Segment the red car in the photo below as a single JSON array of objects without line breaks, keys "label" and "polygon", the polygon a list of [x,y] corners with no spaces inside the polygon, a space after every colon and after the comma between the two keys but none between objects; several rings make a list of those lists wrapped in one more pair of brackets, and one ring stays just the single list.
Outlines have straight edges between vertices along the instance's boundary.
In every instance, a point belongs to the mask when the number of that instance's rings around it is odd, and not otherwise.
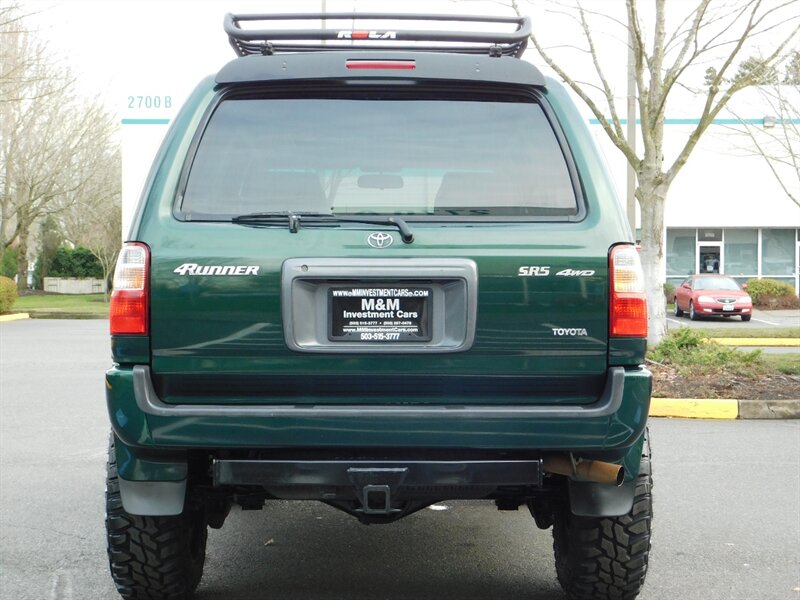
[{"label": "red car", "polygon": [[741,316],[742,321],[750,321],[752,313],[752,299],[732,277],[721,275],[699,275],[690,276],[675,290],[674,305],[674,313],[677,318],[683,316],[684,312],[688,312],[691,319],[696,320],[705,316],[720,316],[729,317],[735,315]]}]

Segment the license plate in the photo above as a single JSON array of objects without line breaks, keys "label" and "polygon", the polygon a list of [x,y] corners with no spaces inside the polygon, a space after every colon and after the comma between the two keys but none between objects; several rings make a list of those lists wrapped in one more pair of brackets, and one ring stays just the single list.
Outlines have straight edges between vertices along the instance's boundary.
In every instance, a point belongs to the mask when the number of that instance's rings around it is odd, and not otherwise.
[{"label": "license plate", "polygon": [[358,286],[335,286],[329,290],[329,340],[334,341],[392,343],[412,341],[417,342],[431,341],[431,306],[432,288],[389,285],[380,285]]},{"label": "license plate", "polygon": [[727,304],[722,306],[723,311],[732,311],[734,310],[734,306],[730,304]]}]

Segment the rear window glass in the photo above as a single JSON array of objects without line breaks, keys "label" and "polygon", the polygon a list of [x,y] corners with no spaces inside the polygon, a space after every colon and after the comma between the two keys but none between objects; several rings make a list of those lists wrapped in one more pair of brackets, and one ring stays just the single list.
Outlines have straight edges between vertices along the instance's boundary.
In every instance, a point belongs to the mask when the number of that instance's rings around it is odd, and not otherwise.
[{"label": "rear window glass", "polygon": [[187,180],[181,211],[195,218],[226,218],[247,213],[282,211],[346,214],[379,214],[455,216],[566,216],[578,214],[577,202],[566,160],[542,108],[534,102],[326,99],[230,99],[222,102],[213,114],[199,144]]}]

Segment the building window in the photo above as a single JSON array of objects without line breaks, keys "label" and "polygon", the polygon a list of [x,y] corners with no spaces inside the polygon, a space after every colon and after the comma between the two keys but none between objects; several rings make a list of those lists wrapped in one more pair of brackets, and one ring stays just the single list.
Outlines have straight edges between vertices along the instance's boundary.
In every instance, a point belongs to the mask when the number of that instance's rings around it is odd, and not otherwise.
[{"label": "building window", "polygon": [[668,276],[680,276],[685,277],[695,272],[696,236],[696,229],[667,229],[667,237],[666,262]]},{"label": "building window", "polygon": [[761,273],[763,277],[793,277],[795,267],[795,231],[791,229],[762,229],[762,258]]},{"label": "building window", "polygon": [[756,229],[725,229],[725,263],[724,268],[725,274],[738,277],[756,277],[758,272],[758,233]]}]

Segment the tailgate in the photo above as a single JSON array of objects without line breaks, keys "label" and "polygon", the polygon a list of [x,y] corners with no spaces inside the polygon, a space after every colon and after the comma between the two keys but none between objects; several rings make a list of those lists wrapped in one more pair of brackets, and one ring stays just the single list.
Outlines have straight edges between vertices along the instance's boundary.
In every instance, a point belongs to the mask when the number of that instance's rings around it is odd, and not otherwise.
[{"label": "tailgate", "polygon": [[[321,83],[314,89],[244,90],[219,95],[185,164],[177,196],[165,192],[160,209],[144,226],[139,238],[151,246],[151,358],[157,391],[166,402],[311,404],[328,403],[470,404],[590,403],[601,394],[607,370],[608,294],[608,249],[616,239],[597,210],[589,214],[569,150],[544,95],[535,88],[462,84],[453,89],[418,81],[411,87],[395,80],[375,85]],[[403,218],[413,232],[414,241],[406,244],[389,220]],[[374,224],[352,222],[369,218]]]},{"label": "tailgate", "polygon": [[[482,226],[477,236],[474,227],[416,225],[416,242],[377,249],[368,245],[367,236],[384,228],[350,225],[337,228],[307,228],[295,235],[282,228],[253,228],[224,224],[180,224],[187,241],[152,248],[151,303],[151,352],[156,387],[166,402],[296,403],[343,402],[454,403],[591,402],[600,394],[607,369],[608,290],[605,248],[559,243],[565,234],[542,224]],[[203,239],[202,248],[191,244],[189,239]]]}]

